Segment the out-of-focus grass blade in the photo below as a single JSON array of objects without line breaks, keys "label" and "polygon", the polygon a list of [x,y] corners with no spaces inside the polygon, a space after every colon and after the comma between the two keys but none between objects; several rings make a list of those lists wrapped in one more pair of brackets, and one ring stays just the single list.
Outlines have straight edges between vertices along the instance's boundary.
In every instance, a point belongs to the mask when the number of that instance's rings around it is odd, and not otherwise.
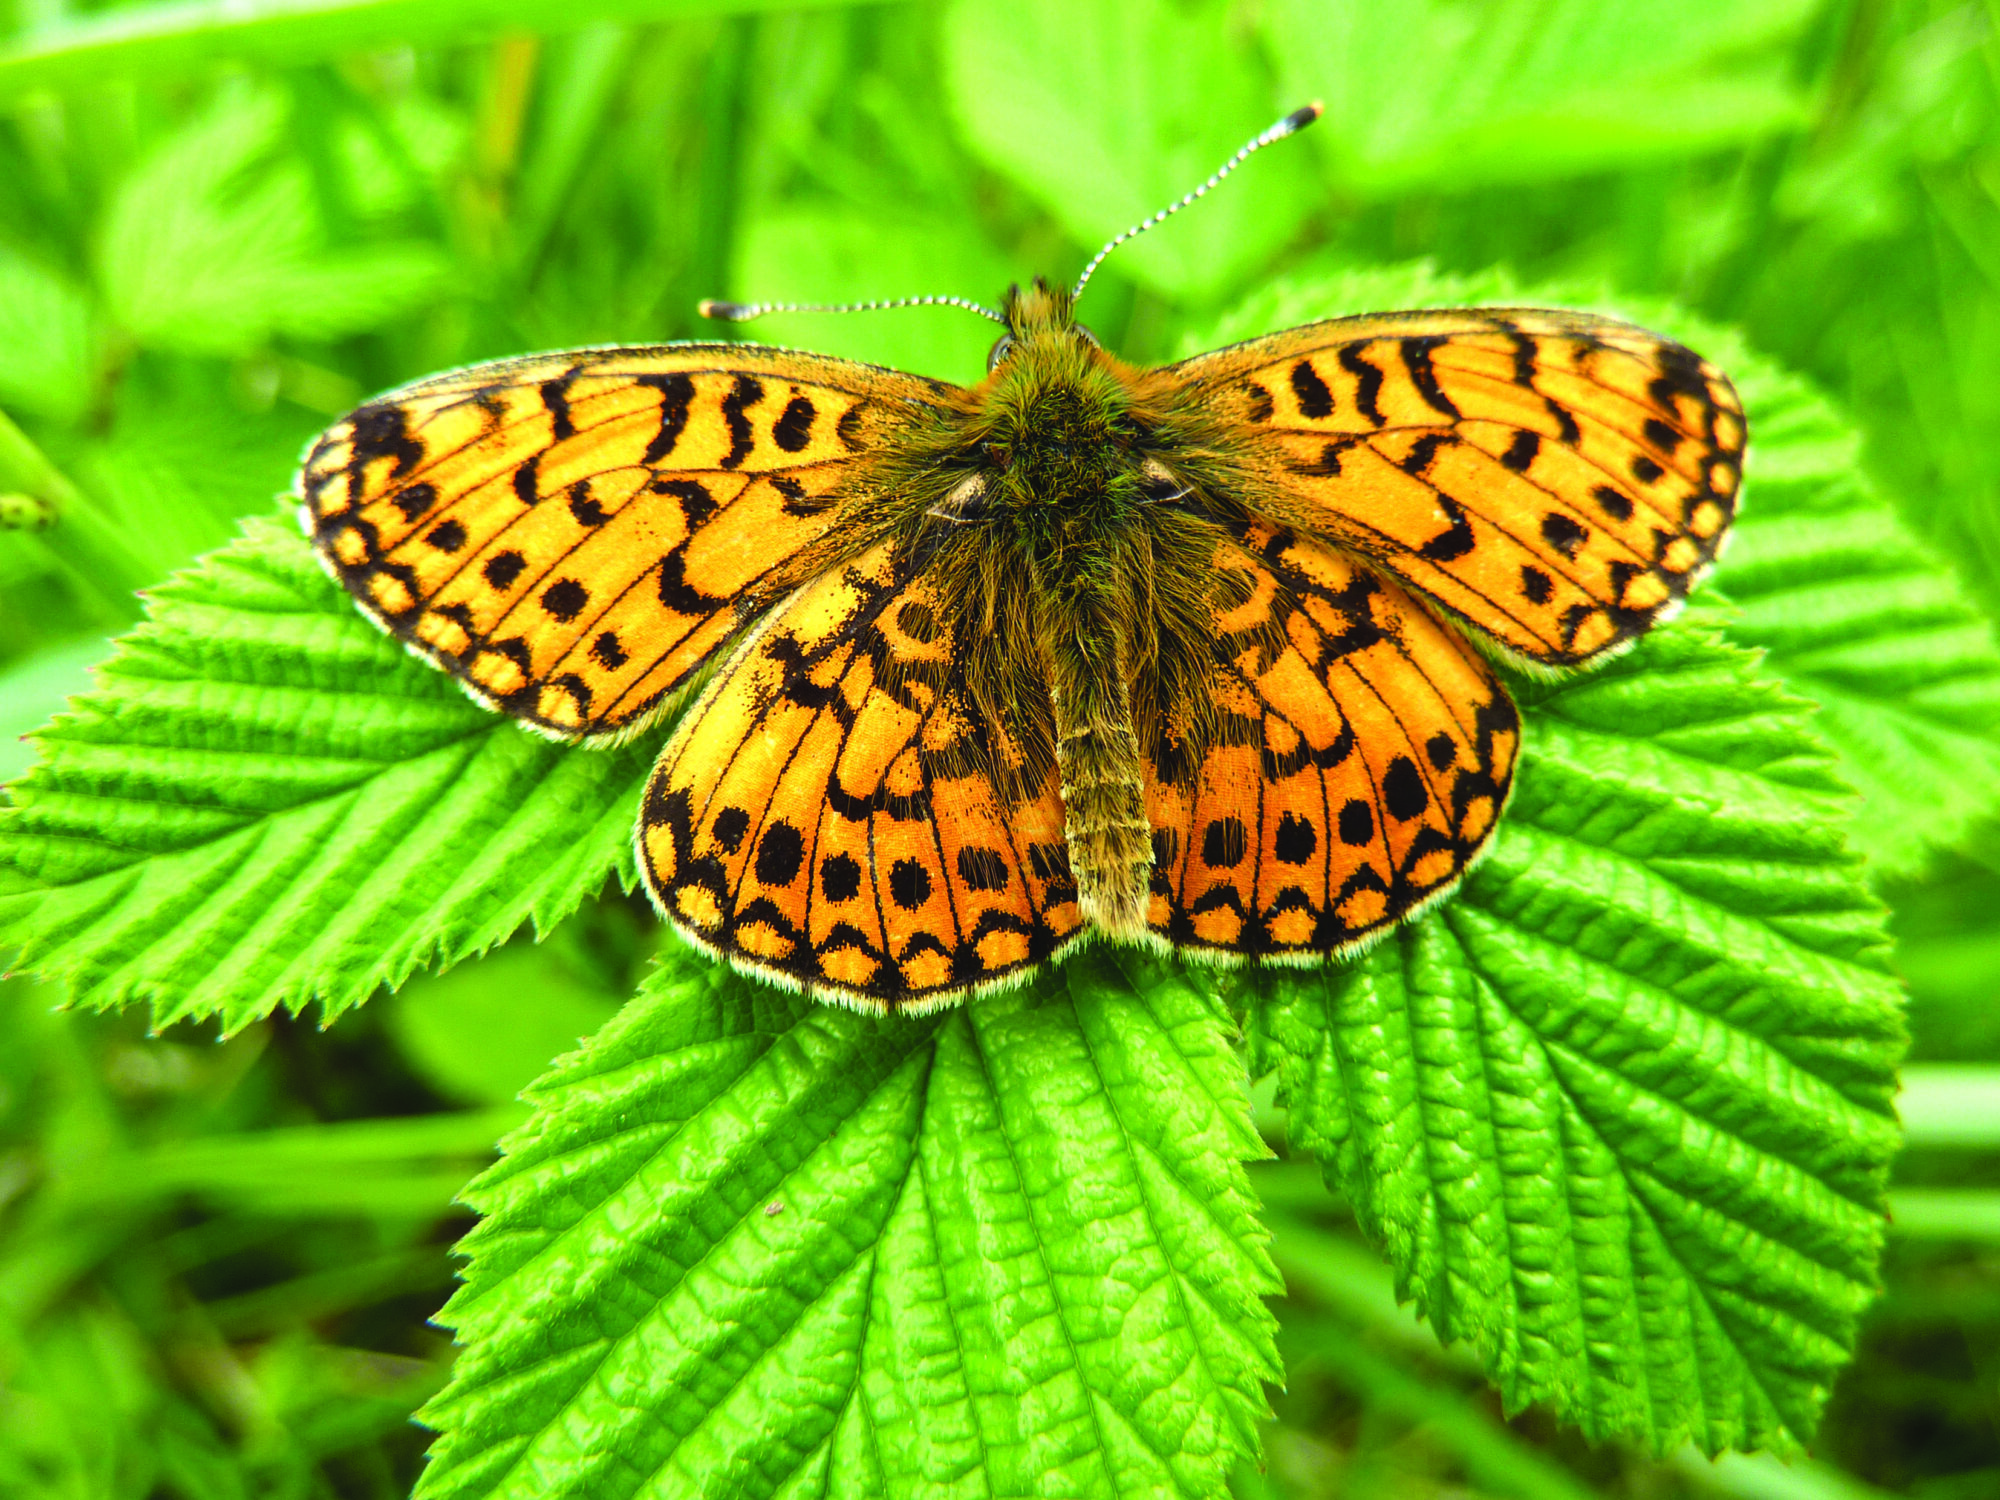
[{"label": "out-of-focus grass blade", "polygon": [[[1398,1304],[1390,1269],[1380,1256],[1356,1241],[1318,1227],[1271,1204],[1267,1198],[1265,1218],[1271,1254],[1293,1295],[1301,1293],[1369,1332],[1372,1336],[1465,1370],[1478,1370],[1478,1363],[1463,1344],[1441,1348],[1434,1333],[1409,1306]],[[1252,1180],[1261,1186],[1262,1179],[1253,1174]]]},{"label": "out-of-focus grass blade", "polygon": [[500,1137],[526,1118],[525,1105],[485,1110],[327,1124],[174,1141],[108,1165],[89,1183],[88,1195],[117,1201],[175,1192],[190,1192],[278,1214],[371,1214],[388,1217],[443,1214],[479,1164],[490,1157]]},{"label": "out-of-focus grass blade", "polygon": [[1352,1333],[1329,1318],[1288,1319],[1284,1335],[1295,1376],[1300,1367],[1319,1364],[1378,1412],[1389,1413],[1423,1428],[1427,1436],[1454,1455],[1483,1493],[1529,1500],[1590,1500],[1593,1491],[1525,1440],[1518,1438],[1451,1389],[1440,1389],[1374,1351]]},{"label": "out-of-focus grass blade", "polygon": [[32,31],[0,53],[0,101],[37,88],[101,82],[114,76],[155,75],[237,58],[292,63],[398,44],[447,44],[480,41],[507,33],[572,31],[600,22],[640,22],[836,2],[832,0],[576,0],[554,7],[537,0],[183,0],[177,3],[130,8]]},{"label": "out-of-focus grass blade", "polygon": [[1892,1230],[1904,1238],[1992,1243],[2000,1241],[2000,1190],[1907,1188],[1890,1191],[1889,1204]]},{"label": "out-of-focus grass blade", "polygon": [[2000,1147],[2000,1066],[1933,1064],[1905,1067],[1897,1107],[1903,1125],[1906,1145],[1914,1147]]},{"label": "out-of-focus grass blade", "polygon": [[1790,1465],[1767,1454],[1726,1453],[1712,1462],[1691,1446],[1676,1454],[1673,1466],[1706,1493],[1735,1500],[1887,1500],[1887,1493],[1813,1460]]}]

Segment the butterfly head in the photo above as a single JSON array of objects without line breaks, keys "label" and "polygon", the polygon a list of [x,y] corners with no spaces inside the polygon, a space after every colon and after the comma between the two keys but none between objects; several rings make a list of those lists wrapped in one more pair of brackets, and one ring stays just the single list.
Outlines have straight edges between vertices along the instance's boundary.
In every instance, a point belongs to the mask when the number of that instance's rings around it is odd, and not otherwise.
[{"label": "butterfly head", "polygon": [[1074,321],[1075,294],[1070,290],[1051,286],[1045,279],[1038,276],[1026,291],[1017,284],[1009,287],[1001,303],[1000,314],[1007,331],[993,344],[988,357],[988,372],[995,372],[1018,351],[1050,352],[1067,348],[1097,349],[1101,347],[1092,332]]}]

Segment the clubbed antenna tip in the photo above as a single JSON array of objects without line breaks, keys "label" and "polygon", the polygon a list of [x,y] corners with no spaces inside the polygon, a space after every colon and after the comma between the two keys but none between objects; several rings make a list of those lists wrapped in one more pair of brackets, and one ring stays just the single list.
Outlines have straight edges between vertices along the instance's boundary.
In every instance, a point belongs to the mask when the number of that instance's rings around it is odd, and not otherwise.
[{"label": "clubbed antenna tip", "polygon": [[1321,102],[1315,101],[1288,114],[1247,143],[1203,183],[1171,205],[1116,236],[1103,247],[1085,268],[1072,291],[1072,300],[1079,296],[1098,267],[1111,252],[1121,244],[1160,223],[1201,198],[1257,151],[1295,133],[1320,117],[1324,110]]}]

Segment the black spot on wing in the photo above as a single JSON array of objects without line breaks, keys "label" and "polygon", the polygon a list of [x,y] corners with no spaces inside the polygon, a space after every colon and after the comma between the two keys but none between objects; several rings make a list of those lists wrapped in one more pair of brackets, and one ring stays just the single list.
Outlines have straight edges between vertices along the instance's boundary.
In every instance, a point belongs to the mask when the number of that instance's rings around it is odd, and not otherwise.
[{"label": "black spot on wing", "polygon": [[606,669],[617,670],[627,663],[629,656],[615,632],[605,631],[597,636],[590,648],[590,656]]},{"label": "black spot on wing", "polygon": [[576,434],[568,397],[569,387],[575,373],[571,371],[559,377],[542,383],[538,391],[551,419],[553,438],[557,441],[567,440]]},{"label": "black spot on wing", "polygon": [[1356,408],[1368,420],[1377,427],[1383,425],[1384,418],[1379,405],[1379,397],[1384,378],[1383,371],[1362,357],[1360,345],[1349,344],[1341,348],[1338,354],[1338,361],[1343,369],[1355,376],[1357,381]]},{"label": "black spot on wing", "polygon": [[762,383],[748,376],[738,375],[730,393],[722,402],[722,412],[731,440],[731,448],[719,461],[719,468],[730,470],[740,467],[754,447],[754,435],[745,411],[762,401],[764,393]]},{"label": "black spot on wing", "polygon": [[1631,498],[1614,487],[1601,483],[1592,487],[1591,495],[1606,515],[1618,522],[1629,522],[1634,514],[1634,503]]},{"label": "black spot on wing", "polygon": [[1205,864],[1212,868],[1232,868],[1241,863],[1247,852],[1247,831],[1240,819],[1230,817],[1210,822],[1204,832],[1202,855]]},{"label": "black spot on wing", "polygon": [[1513,344],[1513,380],[1516,385],[1534,392],[1557,423],[1561,443],[1572,447],[1578,443],[1581,435],[1580,428],[1573,416],[1566,408],[1540,392],[1536,385],[1536,365],[1539,355],[1539,346],[1534,337],[1514,330],[1512,334]]},{"label": "black spot on wing", "polygon": [[1570,517],[1560,512],[1549,512],[1544,515],[1541,525],[1541,534],[1548,543],[1572,561],[1588,537],[1586,529]]},{"label": "black spot on wing", "polygon": [[772,430],[773,440],[780,449],[788,453],[801,452],[810,442],[812,426],[817,413],[813,402],[802,395],[796,395],[787,404]]},{"label": "black spot on wing", "polygon": [[540,502],[538,469],[540,453],[531,453],[515,470],[511,478],[511,486],[517,499],[524,505],[533,506]]},{"label": "black spot on wing", "polygon": [[1318,847],[1316,833],[1311,821],[1288,811],[1281,819],[1274,838],[1274,854],[1280,862],[1294,865],[1305,865]]},{"label": "black spot on wing", "polygon": [[434,526],[425,538],[426,543],[434,550],[453,555],[463,547],[467,539],[466,528],[457,519],[447,519]]},{"label": "black spot on wing", "polygon": [[1444,334],[1406,337],[1399,341],[1402,358],[1413,385],[1427,404],[1440,413],[1455,420],[1461,417],[1459,409],[1441,389],[1433,363],[1433,351],[1449,340]]},{"label": "black spot on wing", "polygon": [[1422,776],[1414,761],[1406,756],[1397,756],[1392,761],[1382,780],[1384,804],[1391,815],[1399,820],[1406,821],[1422,814],[1429,804],[1428,792]]},{"label": "black spot on wing", "polygon": [[424,459],[424,445],[408,431],[408,412],[396,404],[363,406],[349,417],[351,454],[348,467],[357,484],[366,465],[375,459],[388,458],[392,461],[391,479],[398,478]]},{"label": "black spot on wing", "polygon": [[1439,493],[1437,500],[1451,524],[1449,529],[1431,538],[1419,549],[1422,556],[1433,561],[1452,561],[1474,550],[1476,543],[1470,519],[1462,506],[1448,496]]},{"label": "black spot on wing", "polygon": [[1310,419],[1320,419],[1332,415],[1334,408],[1332,393],[1309,359],[1301,359],[1292,366],[1289,379],[1302,415]]},{"label": "black spot on wing", "polygon": [[397,492],[392,498],[393,503],[407,522],[415,522],[436,503],[438,496],[435,486],[427,482],[420,482],[410,485]]},{"label": "black spot on wing", "polygon": [[747,811],[741,807],[727,806],[719,812],[712,826],[712,835],[725,851],[733,853],[739,848],[750,826],[750,817]]},{"label": "black spot on wing", "polygon": [[911,911],[921,908],[929,898],[932,888],[928,873],[917,861],[905,858],[895,862],[890,871],[889,887],[892,898],[898,906]]},{"label": "black spot on wing", "polygon": [[1515,473],[1524,473],[1531,465],[1538,453],[1541,441],[1540,435],[1532,430],[1522,429],[1516,433],[1508,448],[1500,460],[1504,467]]},{"label": "black spot on wing", "polygon": [[1351,799],[1343,805],[1338,818],[1338,831],[1343,843],[1351,847],[1366,846],[1372,842],[1374,835],[1374,821],[1373,810],[1367,802],[1359,799]]},{"label": "black spot on wing", "polygon": [[1674,452],[1682,440],[1683,434],[1676,428],[1656,417],[1647,417],[1643,424],[1643,434],[1648,442],[1670,454]]},{"label": "black spot on wing", "polygon": [[542,596],[541,602],[544,611],[559,622],[566,623],[574,620],[588,604],[590,595],[586,587],[575,579],[564,578],[552,583]]},{"label": "black spot on wing", "polygon": [[794,880],[803,861],[804,847],[801,835],[789,822],[779,818],[770,823],[760,839],[754,869],[759,883],[771,887],[785,887]]},{"label": "black spot on wing", "polygon": [[657,389],[661,399],[659,424],[642,455],[641,462],[646,465],[658,464],[671,455],[685,429],[695,392],[691,377],[683,373],[641,375],[638,383]]},{"label": "black spot on wing", "polygon": [[835,494],[812,495],[796,480],[786,475],[771,475],[768,482],[784,497],[781,509],[787,515],[804,518],[814,517],[832,510],[839,504],[838,498]]},{"label": "black spot on wing", "polygon": [[862,871],[858,863],[847,854],[837,854],[823,860],[820,872],[821,891],[827,901],[837,905],[853,899],[859,892]]},{"label": "black spot on wing", "polygon": [[689,530],[699,529],[719,508],[706,486],[692,479],[659,478],[652,481],[649,488],[652,493],[671,496],[678,501]]},{"label": "black spot on wing", "polygon": [[1334,439],[1325,443],[1317,459],[1303,462],[1290,461],[1287,465],[1291,472],[1313,477],[1337,477],[1342,473],[1342,456],[1361,440],[1356,437],[1349,436]]},{"label": "black spot on wing", "polygon": [[837,438],[848,451],[857,453],[863,451],[864,446],[861,435],[861,405],[857,404],[848,408],[837,421],[835,429]]},{"label": "black spot on wing", "polygon": [[974,891],[997,891],[1005,888],[1009,879],[1007,863],[1000,853],[990,848],[978,846],[966,846],[959,851],[956,862],[959,873],[968,888]]},{"label": "black spot on wing", "polygon": [[510,550],[493,555],[483,566],[482,575],[487,584],[494,589],[503,591],[512,587],[526,568],[526,560],[521,552]]}]

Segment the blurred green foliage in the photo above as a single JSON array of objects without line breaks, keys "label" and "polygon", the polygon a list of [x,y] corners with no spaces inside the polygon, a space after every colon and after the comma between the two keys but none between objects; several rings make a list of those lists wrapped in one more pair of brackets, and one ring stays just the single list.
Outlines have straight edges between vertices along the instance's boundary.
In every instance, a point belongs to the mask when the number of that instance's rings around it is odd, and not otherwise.
[{"label": "blurred green foliage", "polygon": [[[1181,192],[1283,108],[1322,96],[1327,121],[1105,266],[1084,312],[1105,343],[1136,359],[1164,357],[1274,268],[1412,261],[1676,300],[1814,379],[1846,405],[1867,436],[1863,462],[1990,610],[2000,598],[2000,4],[1938,0],[1769,0],[1669,11],[1633,0],[963,2],[785,11],[628,0],[548,7],[441,0],[306,7],[96,6],[12,0],[0,60],[0,490],[55,509],[53,527],[0,532],[0,725],[17,734],[46,719],[139,611],[135,595],[270,506],[306,437],[366,393],[434,369],[531,348],[718,335],[693,316],[697,297],[993,296],[1012,277],[1073,274],[1097,243]],[[424,1447],[406,1414],[444,1381],[449,1343],[425,1323],[450,1286],[451,1197],[507,1121],[514,1091],[630,994],[656,939],[647,915],[609,895],[556,933],[378,999],[328,1033],[279,1017],[216,1044],[193,1026],[148,1039],[139,1018],[50,1014],[57,996],[16,979],[0,990],[0,1485],[6,1493],[89,1496],[401,1495]],[[1533,1413],[1504,1423],[1477,1373],[1393,1305],[1385,1273],[1304,1163],[1256,1169],[1292,1297],[1280,1305],[1291,1383],[1246,1496],[1988,1496],[2000,1488],[2000,1088],[2000,827],[1978,824],[1951,850],[1887,885],[1913,998],[1912,1148],[1898,1169],[1907,1208],[1860,1357],[1837,1390],[1815,1467],[1649,1461],[1615,1443],[1595,1450]],[[991,330],[949,310],[770,320],[756,335],[960,379],[977,374]],[[0,771],[24,769],[32,751],[7,742]]]}]

